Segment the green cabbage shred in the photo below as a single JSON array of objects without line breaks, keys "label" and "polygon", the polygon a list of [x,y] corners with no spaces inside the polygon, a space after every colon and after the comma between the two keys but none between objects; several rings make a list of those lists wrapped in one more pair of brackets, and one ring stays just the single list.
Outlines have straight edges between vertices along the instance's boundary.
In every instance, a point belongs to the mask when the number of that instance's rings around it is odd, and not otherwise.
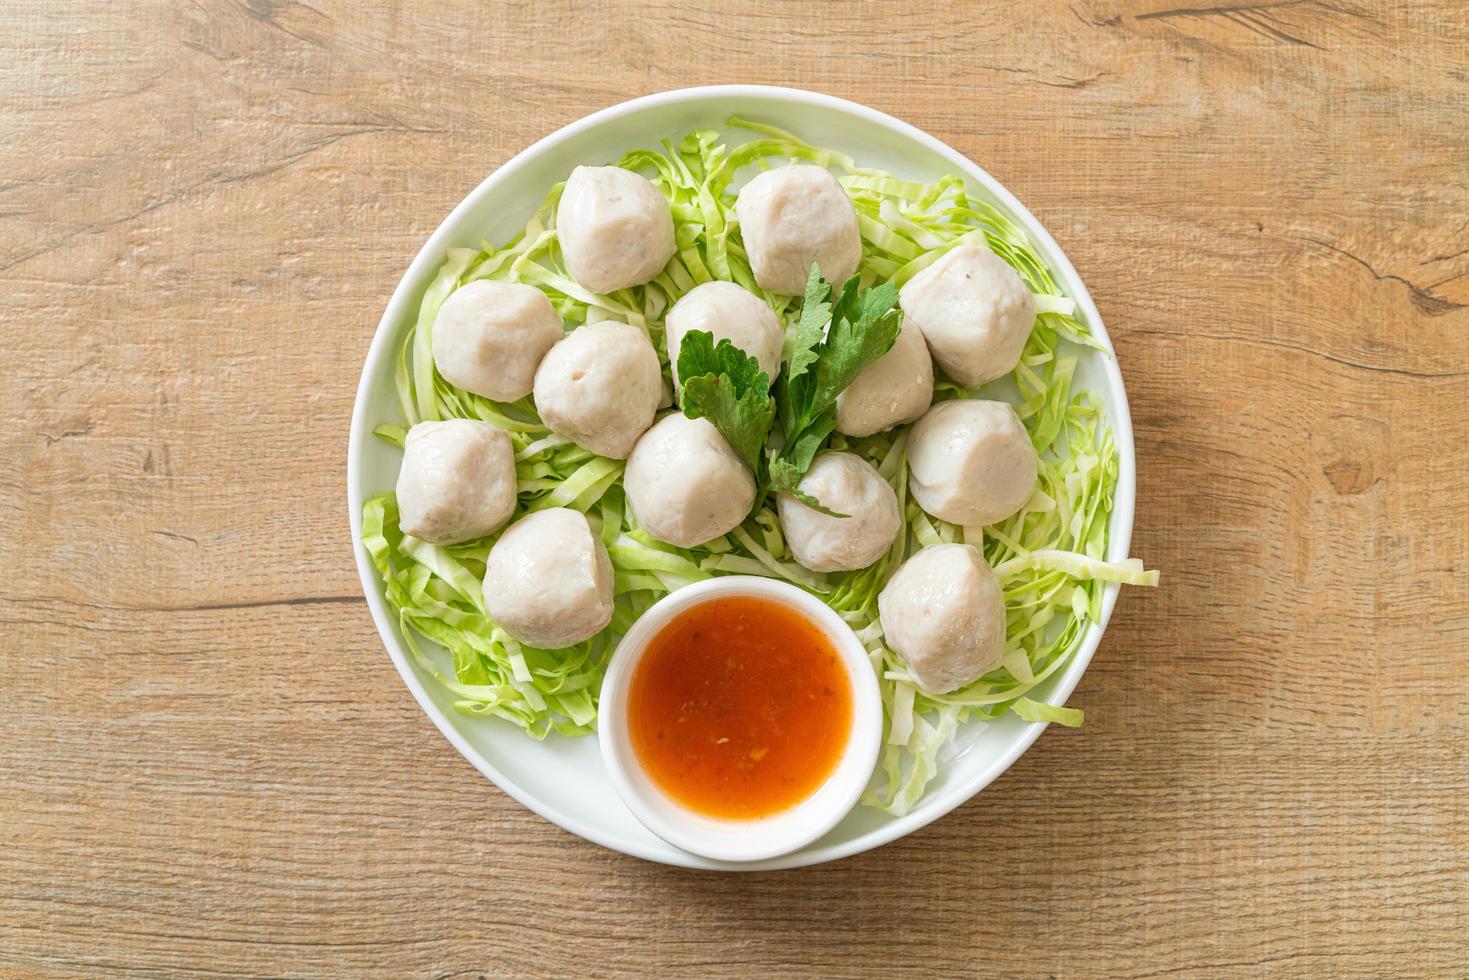
[{"label": "green cabbage shred", "polygon": [[[671,202],[678,251],[660,275],[648,285],[601,296],[576,284],[559,253],[553,217],[563,185],[558,183],[522,231],[503,245],[450,249],[398,351],[395,379],[402,419],[377,426],[375,434],[400,447],[407,428],[420,421],[459,417],[490,421],[508,432],[516,451],[520,514],[560,505],[584,512],[607,546],[614,568],[616,609],[611,626],[587,642],[560,651],[538,650],[519,644],[487,617],[479,585],[493,537],[456,546],[435,546],[401,534],[394,495],[378,494],[364,504],[362,535],[413,658],[450,693],[459,712],[504,719],[536,739],[595,731],[598,690],[617,640],[652,603],[674,589],[723,573],[781,578],[820,596],[858,632],[880,681],[887,723],[879,767],[863,802],[897,815],[907,813],[927,790],[958,727],[1013,713],[1028,721],[1080,725],[1082,712],[1039,702],[1027,696],[1067,664],[1100,614],[1103,582],[1155,585],[1158,577],[1135,559],[1108,563],[1103,557],[1118,475],[1117,450],[1094,397],[1071,389],[1079,348],[1100,349],[1018,226],[995,208],[970,196],[957,176],[924,185],[857,166],[852,159],[757,122],[731,116],[726,125],[759,137],[728,150],[715,130],[696,130],[657,149],[633,150],[617,162],[650,178]],[[618,318],[646,330],[667,366],[662,317],[670,305],[694,286],[715,279],[732,280],[764,299],[788,322],[801,298],[771,294],[757,286],[742,247],[730,189],[739,170],[799,160],[833,168],[855,205],[863,239],[862,286],[903,283],[957,244],[985,244],[1015,269],[1037,297],[1038,320],[1014,375],[979,391],[1014,403],[1041,458],[1038,485],[1026,507],[1003,523],[982,529],[952,526],[923,513],[906,493],[906,429],[855,440],[834,433],[826,444],[871,460],[897,493],[909,525],[885,557],[867,569],[843,574],[811,573],[791,559],[770,498],[730,534],[694,549],[677,548],[647,536],[628,511],[620,482],[623,464],[583,450],[543,426],[530,399],[500,405],[447,384],[433,369],[430,326],[451,291],[479,278],[539,286],[569,325]],[[1003,664],[960,691],[938,696],[924,694],[903,662],[884,645],[876,608],[879,589],[906,557],[927,544],[958,541],[977,545],[1002,580],[1007,610],[1007,651]],[[936,400],[973,394],[941,380]],[[425,639],[447,654],[425,650]]]}]

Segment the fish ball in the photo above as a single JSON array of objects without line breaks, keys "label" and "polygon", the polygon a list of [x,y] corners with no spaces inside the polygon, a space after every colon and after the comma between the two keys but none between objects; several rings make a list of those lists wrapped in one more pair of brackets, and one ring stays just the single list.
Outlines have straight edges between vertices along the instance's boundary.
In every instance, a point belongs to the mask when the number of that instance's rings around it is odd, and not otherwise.
[{"label": "fish ball", "polygon": [[856,437],[868,436],[900,424],[914,421],[923,415],[931,405],[933,393],[933,363],[921,330],[905,317],[893,347],[880,358],[862,371],[836,399],[836,430],[844,434]]},{"label": "fish ball", "polygon": [[650,427],[663,393],[662,374],[657,354],[647,336],[637,327],[614,321],[604,321],[576,328],[547,353],[535,375],[534,402],[545,425],[593,453],[612,458],[625,459],[640,436]]},{"label": "fish ball", "polygon": [[902,525],[897,497],[891,486],[868,461],[848,452],[828,452],[818,455],[797,487],[820,502],[824,507],[847,517],[831,517],[808,506],[791,494],[778,494],[777,503],[779,519],[786,542],[797,562],[812,571],[831,572],[855,570],[869,566],[882,557],[892,545]]},{"label": "fish ball", "polygon": [[757,361],[772,383],[780,373],[784,333],[777,315],[763,300],[733,282],[713,281],[697,286],[679,299],[669,311],[665,320],[667,348],[676,391],[679,383],[677,367],[678,354],[684,337],[691,330],[710,332],[715,345],[726,339]]},{"label": "fish ball", "polygon": [[1009,403],[983,400],[952,400],[935,405],[912,427],[908,450],[911,494],[922,509],[933,516],[958,525],[979,526],[993,524],[1016,513],[1029,499],[1037,482],[1038,458],[1026,431]]},{"label": "fish ball", "polygon": [[900,306],[922,331],[934,359],[950,379],[971,388],[1010,373],[1018,364],[1037,315],[1032,294],[1013,268],[984,246],[961,246],[952,250],[912,278],[900,291]]},{"label": "fish ball", "polygon": [[951,692],[969,684],[1002,662],[1007,625],[1000,581],[975,547],[962,544],[940,544],[926,547],[905,562],[884,587],[878,598],[880,620],[887,645],[905,661],[924,691],[936,695]]},{"label": "fish ball", "polygon": [[613,570],[607,550],[582,513],[567,508],[552,508],[527,515],[507,529],[488,553],[482,594],[491,619],[514,638],[534,648],[553,649],[569,646],[589,639],[608,625],[613,615]]},{"label": "fish ball", "polygon": [[510,517],[516,505],[516,479],[513,447],[506,433],[487,422],[465,419],[416,423],[408,432],[404,442],[404,455],[396,485],[400,528],[404,533],[435,544],[453,544],[487,535],[500,528]]},{"label": "fish ball", "polygon": [[745,249],[758,285],[771,292],[788,295],[803,295],[812,263],[818,265],[824,278],[838,287],[857,270],[863,252],[855,208],[837,179],[823,167],[798,163],[757,174],[739,193],[735,208]]},{"label": "fish ball", "polygon": [[753,507],[756,489],[754,477],[746,463],[707,419],[691,419],[681,414],[670,414],[654,425],[635,445],[624,473],[624,488],[633,513],[642,527],[655,538],[680,547],[693,547],[718,537],[737,527]]},{"label": "fish ball", "polygon": [[557,236],[570,273],[581,286],[600,294],[647,283],[657,276],[675,252],[675,237],[669,202],[653,184],[641,175],[615,166],[599,167],[579,166],[574,169],[565,184],[556,212]]},{"label": "fish ball", "polygon": [[498,402],[514,401],[530,394],[536,369],[546,352],[564,336],[563,322],[544,293],[530,285],[478,280],[460,287],[444,301],[432,326],[432,355],[439,374],[452,385]]}]

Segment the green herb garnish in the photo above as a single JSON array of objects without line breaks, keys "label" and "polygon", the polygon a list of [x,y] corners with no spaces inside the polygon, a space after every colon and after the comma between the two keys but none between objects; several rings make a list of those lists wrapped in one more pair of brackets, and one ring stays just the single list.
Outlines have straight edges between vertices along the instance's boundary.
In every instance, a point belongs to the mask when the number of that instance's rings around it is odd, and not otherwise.
[{"label": "green herb garnish", "polygon": [[[847,281],[833,303],[833,288],[812,265],[799,318],[787,341],[786,369],[772,399],[769,378],[754,359],[725,339],[714,345],[711,333],[691,330],[682,341],[677,357],[683,412],[690,418],[708,418],[755,472],[763,490],[756,502],[764,499],[764,490],[793,494],[805,504],[829,516],[842,517],[796,487],[835,427],[835,399],[863,369],[886,353],[895,342],[901,322],[897,287],[889,282],[863,291],[856,275]],[[779,451],[761,454],[778,413],[784,438]]]},{"label": "green herb garnish", "polygon": [[812,265],[800,314],[792,339],[786,369],[777,387],[776,400],[784,438],[781,448],[769,461],[770,486],[773,491],[793,494],[804,503],[828,515],[839,516],[796,487],[835,426],[836,397],[866,368],[892,348],[900,329],[902,314],[897,307],[898,289],[890,281],[869,289],[861,289],[858,275],[848,279],[833,302],[833,288]]},{"label": "green herb garnish", "polygon": [[681,404],[684,414],[692,419],[707,418],[759,476],[761,455],[775,416],[776,403],[770,394],[770,380],[757,361],[726,339],[715,345],[711,333],[694,330],[684,336],[677,355],[678,371],[681,387]]}]

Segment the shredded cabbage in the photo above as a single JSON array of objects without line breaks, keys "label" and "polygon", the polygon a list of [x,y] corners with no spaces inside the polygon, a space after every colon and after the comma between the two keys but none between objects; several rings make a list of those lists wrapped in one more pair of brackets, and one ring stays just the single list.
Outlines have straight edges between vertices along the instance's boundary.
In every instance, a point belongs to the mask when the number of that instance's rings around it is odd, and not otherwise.
[{"label": "shredded cabbage", "polygon": [[[402,421],[379,424],[374,433],[400,447],[407,427],[421,420],[460,417],[488,420],[508,432],[516,452],[518,515],[558,505],[583,511],[608,548],[614,569],[616,613],[604,633],[572,648],[547,652],[520,645],[487,617],[479,587],[493,537],[445,548],[402,535],[393,494],[378,494],[364,505],[363,537],[415,661],[455,696],[456,710],[508,720],[533,737],[584,734],[595,730],[597,697],[608,657],[622,634],[658,597],[720,573],[783,578],[822,597],[858,632],[880,680],[887,727],[879,769],[863,802],[898,815],[911,809],[934,779],[957,730],[1011,711],[1024,720],[1079,725],[1082,712],[1039,702],[1027,696],[1067,663],[1100,613],[1102,582],[1155,585],[1158,577],[1134,559],[1109,563],[1103,558],[1118,473],[1116,449],[1094,397],[1071,389],[1077,358],[1084,348],[1100,349],[1018,226],[990,204],[970,197],[957,176],[926,184],[894,178],[769,126],[731,116],[726,125],[759,136],[729,151],[715,130],[695,130],[679,141],[627,153],[618,164],[648,176],[670,201],[678,252],[652,283],[602,296],[585,290],[568,274],[553,226],[560,183],[518,235],[500,246],[450,250],[400,348],[395,378]],[[864,244],[863,286],[885,279],[901,284],[958,244],[983,243],[1017,270],[1036,296],[1038,317],[1020,364],[1011,378],[980,390],[988,397],[1010,397],[1041,459],[1038,487],[1023,511],[990,528],[960,528],[925,515],[906,494],[906,428],[858,440],[834,434],[830,446],[866,457],[893,486],[909,524],[887,554],[870,568],[843,574],[811,573],[792,560],[770,500],[727,536],[694,549],[675,548],[644,533],[624,503],[620,461],[601,458],[548,431],[529,399],[500,405],[447,384],[432,368],[431,325],[444,299],[462,284],[482,278],[540,286],[569,325],[618,317],[646,331],[667,367],[662,315],[681,294],[710,279],[732,280],[757,294],[786,319],[795,298],[768,293],[756,284],[739,237],[731,188],[744,170],[794,159],[832,167],[854,203]],[[876,597],[891,573],[917,548],[959,540],[979,547],[1002,581],[1007,609],[1007,652],[1000,666],[960,691],[938,696],[925,694],[905,665],[883,642]],[[972,393],[943,381],[935,398],[967,397]],[[435,659],[418,638],[442,646],[448,658]]]}]

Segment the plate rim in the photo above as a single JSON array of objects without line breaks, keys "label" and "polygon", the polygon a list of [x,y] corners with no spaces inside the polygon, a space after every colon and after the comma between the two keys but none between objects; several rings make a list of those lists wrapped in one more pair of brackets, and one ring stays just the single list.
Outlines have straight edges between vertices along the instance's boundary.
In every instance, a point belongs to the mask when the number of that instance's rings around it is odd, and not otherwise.
[{"label": "plate rim", "polygon": [[[418,290],[409,287],[431,266],[439,264],[461,216],[493,191],[522,161],[616,118],[666,104],[721,97],[762,97],[846,112],[921,144],[982,185],[1049,255],[1062,276],[1077,286],[1074,297],[1096,339],[1109,355],[1102,368],[1111,386],[1115,417],[1112,428],[1119,468],[1108,553],[1126,555],[1130,550],[1136,503],[1135,450],[1129,403],[1116,353],[1099,312],[1081,276],[1049,232],[1005,186],[968,157],[923,130],[883,112],[849,100],[814,91],[778,86],[736,84],[680,88],[646,95],[606,107],[567,124],[526,147],[491,172],[439,223],[398,281],[373,334],[355,396],[349,431],[346,477],[350,532],[359,579],[380,640],[421,710],[465,759],[506,794],[544,819],[592,843],[653,862],[694,869],[755,871],[802,867],[848,857],[884,845],[936,821],[983,791],[1033,745],[1047,723],[1027,723],[1017,739],[971,780],[946,787],[928,799],[925,806],[849,840],[822,846],[821,842],[769,860],[737,864],[713,861],[682,852],[666,853],[617,837],[543,803],[476,751],[435,704],[403,648],[401,637],[390,637],[399,626],[387,606],[372,560],[361,540],[361,511],[364,498],[359,459],[372,428],[367,418],[367,390],[393,350],[392,336]],[[1120,590],[1118,583],[1105,583],[1100,614],[1046,700],[1064,704],[1089,666],[1113,613]]]}]

